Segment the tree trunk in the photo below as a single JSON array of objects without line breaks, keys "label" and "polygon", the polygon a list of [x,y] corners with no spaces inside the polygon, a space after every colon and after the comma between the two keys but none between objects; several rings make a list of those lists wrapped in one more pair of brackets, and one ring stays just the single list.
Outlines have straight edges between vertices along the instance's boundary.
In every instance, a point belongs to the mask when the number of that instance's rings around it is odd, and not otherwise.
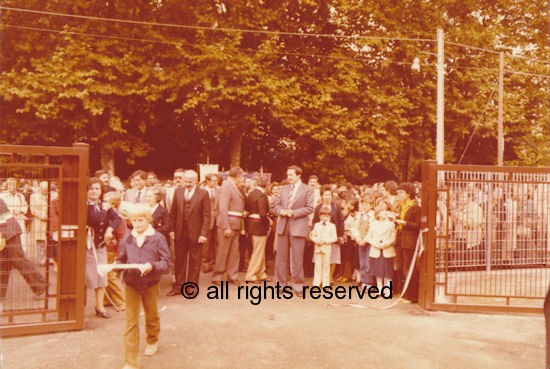
[{"label": "tree trunk", "polygon": [[243,136],[243,132],[238,130],[234,130],[230,136],[229,140],[230,162],[230,167],[240,166],[241,158],[241,153]]},{"label": "tree trunk", "polygon": [[101,169],[107,170],[111,175],[115,175],[114,149],[109,145],[100,141],[99,145],[100,155]]},{"label": "tree trunk", "polygon": [[409,141],[408,140],[405,148],[405,152],[403,156],[403,169],[401,179],[402,177],[402,181],[408,181],[409,179],[409,169],[411,153],[411,146]]}]

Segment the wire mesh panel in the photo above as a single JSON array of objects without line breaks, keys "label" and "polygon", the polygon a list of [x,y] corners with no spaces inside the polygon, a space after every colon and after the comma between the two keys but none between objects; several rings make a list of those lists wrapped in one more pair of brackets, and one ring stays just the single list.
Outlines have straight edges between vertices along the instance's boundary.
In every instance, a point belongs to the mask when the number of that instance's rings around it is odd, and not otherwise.
[{"label": "wire mesh panel", "polygon": [[11,226],[4,215],[4,220],[12,230],[3,233],[8,245],[0,254],[0,297],[2,301],[3,316],[0,321],[4,323],[14,323],[17,315],[21,321],[57,319],[47,315],[51,312],[56,312],[58,250],[56,216],[55,208],[59,200],[58,189],[61,165],[45,168],[30,166],[20,168],[9,166],[0,166],[0,182],[2,186],[0,198],[7,206],[8,214],[15,220]]},{"label": "wire mesh panel", "polygon": [[500,168],[444,165],[434,167],[433,176],[426,187],[431,189],[433,201],[428,203],[427,216],[433,227],[429,227],[429,232],[433,232],[433,245],[427,245],[427,250],[433,253],[433,265],[428,265],[428,285],[433,287],[434,303],[520,307],[541,307],[550,282],[550,170],[539,169],[531,171],[525,168]]},{"label": "wire mesh panel", "polygon": [[87,148],[61,148],[0,145],[0,324],[2,335],[13,335],[54,331],[80,328],[83,324],[83,287],[78,287],[83,282],[84,264],[83,252],[78,250],[82,237],[78,232],[79,226],[85,225],[85,195],[87,164]]}]

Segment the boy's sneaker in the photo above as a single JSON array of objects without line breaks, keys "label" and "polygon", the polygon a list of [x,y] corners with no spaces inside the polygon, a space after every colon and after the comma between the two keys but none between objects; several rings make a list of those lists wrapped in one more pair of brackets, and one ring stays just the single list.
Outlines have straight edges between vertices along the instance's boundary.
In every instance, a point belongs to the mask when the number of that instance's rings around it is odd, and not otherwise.
[{"label": "boy's sneaker", "polygon": [[147,344],[145,349],[144,354],[146,356],[151,356],[155,355],[158,351],[158,344],[156,343],[152,344]]}]

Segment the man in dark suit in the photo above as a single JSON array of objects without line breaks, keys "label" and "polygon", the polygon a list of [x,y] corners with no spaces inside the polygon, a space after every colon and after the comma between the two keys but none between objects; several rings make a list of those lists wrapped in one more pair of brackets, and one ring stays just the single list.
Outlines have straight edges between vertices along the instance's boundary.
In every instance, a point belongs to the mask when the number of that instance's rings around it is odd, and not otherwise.
[{"label": "man in dark suit", "polygon": [[298,297],[302,297],[302,290],[305,282],[304,277],[303,261],[305,242],[309,227],[309,214],[313,213],[314,197],[314,192],[312,188],[301,181],[301,177],[302,171],[300,167],[293,165],[287,168],[287,179],[289,183],[283,187],[273,203],[272,212],[278,216],[276,230],[278,237],[275,271],[275,279],[283,288],[287,283],[289,260],[291,265],[291,279],[292,287]]},{"label": "man in dark suit", "polygon": [[267,280],[266,267],[266,259],[265,250],[268,232],[270,225],[270,221],[268,217],[269,207],[269,203],[266,193],[267,181],[264,177],[260,177],[251,181],[251,188],[245,202],[245,210],[248,214],[246,228],[252,244],[252,250],[247,271],[245,281],[256,282]]},{"label": "man in dark suit", "polygon": [[219,210],[217,222],[218,234],[218,249],[216,255],[216,261],[212,278],[214,284],[219,285],[223,278],[227,275],[228,280],[235,285],[239,285],[238,275],[239,261],[239,239],[244,213],[244,202],[245,196],[239,187],[243,179],[243,170],[239,167],[234,167],[229,170],[229,176],[223,183],[220,189],[219,202]]},{"label": "man in dark suit", "polygon": [[184,174],[183,183],[183,187],[176,189],[174,195],[170,212],[175,234],[175,282],[171,290],[167,295],[172,296],[179,294],[180,290],[182,284],[188,282],[198,283],[201,264],[202,248],[207,239],[208,230],[210,223],[211,212],[208,192],[203,189],[197,187],[198,176],[196,172],[188,169]]}]

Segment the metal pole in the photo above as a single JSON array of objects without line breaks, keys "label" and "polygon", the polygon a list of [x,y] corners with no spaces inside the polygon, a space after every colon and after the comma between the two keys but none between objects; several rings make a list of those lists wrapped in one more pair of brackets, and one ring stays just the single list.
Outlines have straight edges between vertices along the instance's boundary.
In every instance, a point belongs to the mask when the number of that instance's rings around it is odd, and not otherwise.
[{"label": "metal pole", "polygon": [[498,126],[497,149],[497,165],[502,167],[503,163],[504,142],[503,129],[503,87],[504,65],[504,53],[500,51],[499,56],[499,61],[498,100]]},{"label": "metal pole", "polygon": [[443,29],[438,29],[437,32],[437,117],[436,140],[436,158],[437,164],[444,164],[444,76],[445,72],[444,59],[444,33]]}]

